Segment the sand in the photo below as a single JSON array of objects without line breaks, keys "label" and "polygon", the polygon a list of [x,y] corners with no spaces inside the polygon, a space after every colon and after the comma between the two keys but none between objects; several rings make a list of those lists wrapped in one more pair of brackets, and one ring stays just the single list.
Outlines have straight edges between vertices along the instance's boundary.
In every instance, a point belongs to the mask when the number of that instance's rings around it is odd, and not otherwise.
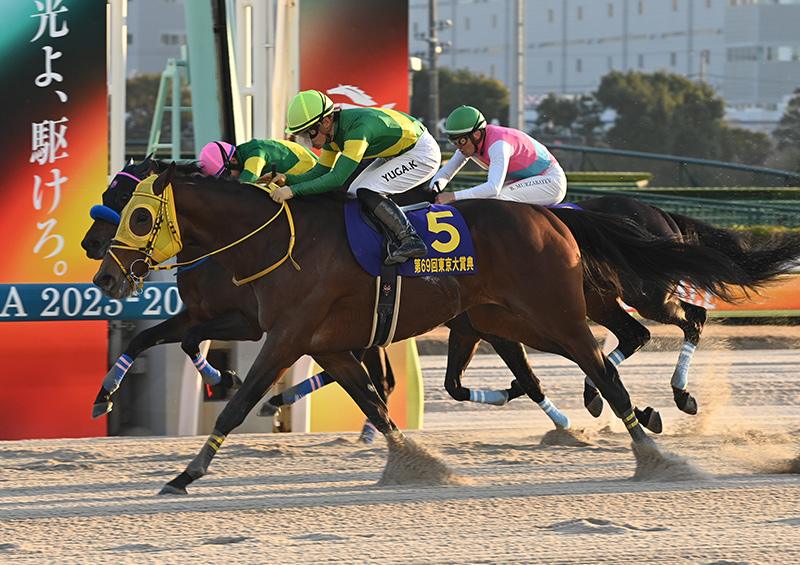
[{"label": "sand", "polygon": [[[505,407],[476,406],[448,400],[441,388],[445,357],[422,356],[426,396],[426,430],[405,432],[412,443],[390,450],[382,437],[369,447],[357,442],[357,433],[299,434],[233,434],[227,439],[206,476],[189,486],[187,496],[156,496],[163,485],[181,471],[205,442],[205,437],[134,437],[13,441],[0,443],[0,563],[551,563],[800,563],[800,383],[796,377],[800,353],[791,350],[697,352],[690,385],[701,406],[698,416],[686,416],[673,407],[668,379],[677,353],[640,353],[623,365],[622,376],[633,396],[661,409],[665,428],[654,449],[632,449],[630,438],[607,409],[594,421],[580,404],[581,378],[569,362],[547,355],[530,356],[551,398],[573,421],[574,434],[557,433],[534,404],[522,398]],[[464,379],[472,387],[504,387],[509,377],[496,357],[478,356]]]}]

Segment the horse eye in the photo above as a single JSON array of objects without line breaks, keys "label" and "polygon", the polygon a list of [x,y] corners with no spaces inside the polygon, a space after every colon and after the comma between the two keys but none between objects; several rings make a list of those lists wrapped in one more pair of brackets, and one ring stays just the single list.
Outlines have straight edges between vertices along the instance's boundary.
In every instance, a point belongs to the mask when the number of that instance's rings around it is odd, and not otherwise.
[{"label": "horse eye", "polygon": [[132,212],[129,223],[131,232],[138,236],[145,236],[149,234],[153,227],[153,222],[151,212],[145,208],[137,208]]}]

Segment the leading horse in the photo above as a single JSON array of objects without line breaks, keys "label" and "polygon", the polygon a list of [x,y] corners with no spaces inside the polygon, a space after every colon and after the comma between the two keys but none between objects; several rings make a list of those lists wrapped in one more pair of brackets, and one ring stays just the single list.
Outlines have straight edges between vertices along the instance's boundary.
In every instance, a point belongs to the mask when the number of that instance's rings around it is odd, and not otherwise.
[{"label": "leading horse", "polygon": [[[215,385],[214,376],[220,372],[206,361],[200,350],[200,343],[208,339],[228,341],[259,340],[262,335],[257,319],[257,300],[248,286],[238,287],[231,282],[232,273],[214,258],[209,258],[186,269],[178,269],[177,286],[185,308],[179,314],[135,335],[103,381],[94,403],[92,415],[96,418],[108,413],[113,407],[112,397],[123,381],[127,369],[141,353],[156,345],[180,342],[183,350],[198,367],[205,382]],[[137,165],[131,160],[114,178],[102,195],[102,205],[92,208],[93,222],[81,242],[89,258],[101,260],[109,247],[119,225],[119,215],[130,199],[138,183],[151,174],[162,172],[169,164],[149,157]],[[490,342],[514,374],[525,373],[536,386],[529,391],[529,396],[542,407],[556,426],[568,427],[568,420],[547,398],[527,359],[524,348],[497,337],[477,333],[464,318],[448,322],[451,327],[451,342],[459,345],[458,352],[466,349],[461,343],[473,344],[482,338]],[[364,354],[363,362],[384,401],[393,390],[394,384],[388,358],[382,348],[369,348]],[[471,355],[450,356],[445,383],[456,382],[471,359]],[[232,371],[224,371],[217,377],[225,387],[237,386],[241,383]],[[189,262],[202,254],[198,249],[184,248],[177,256],[178,262]],[[493,395],[507,399],[524,393],[514,381],[509,391],[499,391]],[[182,164],[177,167],[177,173],[189,175],[201,172],[195,164]],[[330,381],[325,373],[313,379],[314,386]],[[274,413],[275,408],[265,403],[264,415]],[[371,428],[367,423],[363,437],[369,439]],[[461,387],[459,393],[464,390],[469,398],[469,390]]]},{"label": "leading horse", "polygon": [[[116,238],[93,280],[108,297],[120,299],[135,291],[148,269],[174,255],[185,244],[213,253],[241,281],[247,281],[258,300],[258,320],[267,337],[244,382],[220,414],[211,435],[187,468],[161,490],[166,494],[185,494],[187,486],[204,475],[219,447],[269,389],[302,354],[309,354],[339,383],[386,438],[391,453],[409,446],[353,352],[367,345],[371,327],[374,279],[360,268],[348,246],[341,202],[325,197],[300,198],[278,206],[258,187],[207,177],[177,178],[174,167],[141,183],[124,213]],[[466,311],[475,330],[523,343],[538,350],[559,354],[573,360],[596,385],[637,444],[655,445],[636,418],[629,396],[613,364],[604,357],[587,323],[583,296],[584,272],[588,283],[620,288],[623,276],[627,285],[638,279],[667,289],[682,279],[721,295],[729,294],[726,286],[746,280],[746,276],[722,254],[669,239],[647,240],[642,231],[619,219],[571,210],[551,211],[541,207],[494,201],[466,201],[455,206],[465,220],[474,242],[476,274],[412,277],[404,281],[394,340],[401,340],[424,333]],[[580,223],[582,249],[564,222]]]}]

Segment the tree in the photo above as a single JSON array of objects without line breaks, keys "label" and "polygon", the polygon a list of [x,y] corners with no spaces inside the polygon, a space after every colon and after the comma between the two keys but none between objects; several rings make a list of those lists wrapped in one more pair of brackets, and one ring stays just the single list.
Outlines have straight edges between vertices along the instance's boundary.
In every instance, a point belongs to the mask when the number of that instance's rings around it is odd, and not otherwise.
[{"label": "tree", "polygon": [[773,131],[773,136],[777,143],[779,149],[792,148],[796,148],[800,147],[800,87],[794,91],[795,96],[789,100],[785,111],[778,123],[778,127]]},{"label": "tree", "polygon": [[617,116],[614,124],[607,134],[607,140],[612,148],[712,159],[721,159],[723,154],[722,137],[727,133],[724,121],[724,100],[715,96],[713,89],[707,85],[698,85],[683,76],[658,72],[653,74],[613,71],[603,78],[595,96],[601,106],[614,110]]},{"label": "tree", "polygon": [[[452,71],[444,68],[438,70],[439,76],[439,116],[444,119],[456,108],[462,105],[470,105],[478,108],[489,122],[496,120],[501,124],[507,124],[509,113],[509,92],[500,81],[486,78],[483,74],[475,74],[467,70]],[[411,114],[426,123],[429,121],[429,69],[413,72],[413,90],[411,100]]]},{"label": "tree", "polygon": [[[142,74],[127,80],[126,85],[126,137],[128,145],[144,145],[148,142],[159,90],[161,77],[157,74]],[[188,140],[192,140],[191,131],[191,113],[182,113],[181,120],[182,136]],[[162,122],[161,141],[172,139],[171,130],[172,126],[170,113],[166,113]],[[191,106],[191,94],[188,86],[183,85],[181,89],[181,106]],[[170,86],[166,99],[170,104],[172,99]]]},{"label": "tree", "polygon": [[585,95],[570,98],[560,97],[551,92],[536,108],[537,114],[536,125],[533,135],[578,136],[583,138],[583,143],[592,145],[599,134],[602,123],[600,118],[601,108],[593,96]]}]

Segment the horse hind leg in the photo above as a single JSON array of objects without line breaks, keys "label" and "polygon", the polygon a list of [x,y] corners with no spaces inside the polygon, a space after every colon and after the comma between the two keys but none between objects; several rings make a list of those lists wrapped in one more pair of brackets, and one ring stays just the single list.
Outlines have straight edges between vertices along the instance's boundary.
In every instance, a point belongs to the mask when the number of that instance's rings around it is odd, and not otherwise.
[{"label": "horse hind leg", "polygon": [[639,311],[645,317],[664,323],[678,326],[684,332],[684,341],[671,380],[671,385],[675,402],[678,408],[685,413],[692,415],[696,414],[698,410],[698,405],[696,400],[688,391],[689,370],[693,356],[700,339],[707,317],[707,312],[705,308],[680,300],[676,297],[672,296],[656,307],[643,308]]},{"label": "horse hind leg", "polygon": [[[650,339],[650,332],[621,307],[615,295],[594,294],[586,296],[588,317],[595,322],[603,326],[613,333],[618,340],[618,344],[614,351],[610,352],[607,357],[616,367],[644,346]],[[584,383],[584,405],[593,417],[599,417],[602,411],[603,403],[599,391],[591,379],[587,376]]]}]

